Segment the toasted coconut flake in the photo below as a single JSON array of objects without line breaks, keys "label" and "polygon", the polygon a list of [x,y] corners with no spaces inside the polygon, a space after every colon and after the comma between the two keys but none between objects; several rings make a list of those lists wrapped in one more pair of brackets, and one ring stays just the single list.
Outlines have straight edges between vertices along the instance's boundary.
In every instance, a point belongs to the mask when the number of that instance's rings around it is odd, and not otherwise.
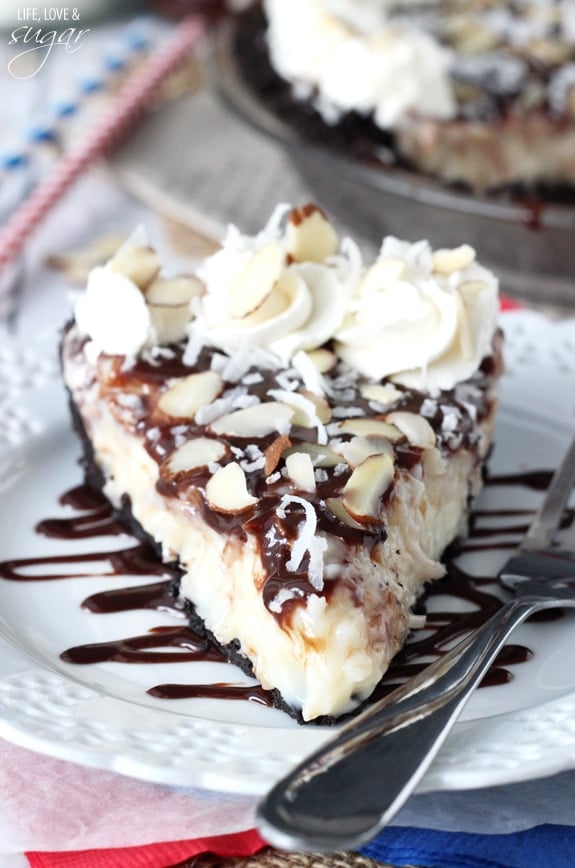
[{"label": "toasted coconut flake", "polygon": [[308,577],[311,585],[319,592],[323,587],[323,554],[327,546],[326,540],[322,538],[316,538],[317,518],[314,508],[308,500],[295,495],[283,495],[277,513],[280,518],[285,518],[287,508],[292,504],[303,506],[305,517],[298,527],[298,535],[292,547],[291,555],[286,565],[287,571],[294,572],[299,569],[306,552],[309,552],[310,557]]},{"label": "toasted coconut flake", "polygon": [[291,441],[287,435],[281,435],[270,444],[265,451],[265,459],[264,472],[267,477],[274,472],[279,462],[283,452],[291,447]]}]

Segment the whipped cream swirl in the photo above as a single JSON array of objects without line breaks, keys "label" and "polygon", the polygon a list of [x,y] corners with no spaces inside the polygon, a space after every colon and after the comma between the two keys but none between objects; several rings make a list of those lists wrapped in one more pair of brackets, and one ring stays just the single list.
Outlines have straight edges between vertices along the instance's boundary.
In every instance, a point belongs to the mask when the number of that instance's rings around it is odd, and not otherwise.
[{"label": "whipped cream swirl", "polygon": [[328,123],[336,122],[342,114],[351,110],[372,114],[376,123],[383,128],[394,128],[407,113],[417,113],[442,119],[454,117],[456,106],[449,74],[451,54],[430,35],[401,19],[392,19],[387,16],[387,3],[376,0],[360,3],[349,0],[264,0],[269,25],[267,37],[272,63],[279,75],[293,83],[296,93],[303,98],[313,98],[317,108]]},{"label": "whipped cream swirl", "polygon": [[[113,355],[124,355],[132,359],[146,346],[152,345],[156,339],[149,310],[144,295],[136,283],[126,274],[114,271],[113,259],[104,266],[95,267],[89,274],[86,290],[78,299],[75,305],[75,318],[80,331],[91,338],[91,352],[95,355],[102,353]],[[139,228],[122,246],[115,256],[119,256],[148,242],[143,230]]]},{"label": "whipped cream swirl", "polygon": [[422,389],[449,389],[476,372],[483,358],[490,354],[498,315],[498,286],[493,274],[476,262],[474,249],[467,245],[451,250],[433,251],[426,240],[413,244],[389,237],[384,240],[378,259],[372,267],[366,270],[357,287],[344,322],[335,335],[339,357],[368,377],[379,379],[390,377],[406,386]]}]

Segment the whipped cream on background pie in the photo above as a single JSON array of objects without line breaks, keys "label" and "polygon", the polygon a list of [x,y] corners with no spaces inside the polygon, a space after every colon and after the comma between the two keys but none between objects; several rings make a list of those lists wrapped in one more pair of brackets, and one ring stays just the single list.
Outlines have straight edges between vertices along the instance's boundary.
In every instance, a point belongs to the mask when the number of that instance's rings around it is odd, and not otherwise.
[{"label": "whipped cream on background pie", "polygon": [[260,234],[249,238],[231,226],[220,251],[205,261],[194,276],[167,276],[142,233],[136,233],[106,266],[94,269],[63,339],[63,369],[77,426],[85,441],[88,477],[102,488],[114,506],[153,539],[167,561],[177,559],[183,570],[179,591],[194,618],[288,708],[305,721],[335,717],[350,711],[370,695],[415,623],[410,611],[425,583],[445,573],[440,558],[446,547],[465,531],[470,499],[480,491],[482,466],[491,441],[497,379],[501,369],[497,282],[468,246],[433,251],[426,242],[410,243],[386,237],[376,260],[366,264],[352,239],[340,239],[321,210],[310,205],[295,209],[280,206]]},{"label": "whipped cream on background pie", "polygon": [[[562,188],[572,189],[575,182],[575,6],[571,0],[522,0],[518,3],[487,0],[313,0],[263,0],[263,15],[243,42],[244,68],[250,82],[287,122],[294,122],[303,133],[360,156],[389,160],[389,146],[401,162],[451,184],[463,184],[475,191],[515,188],[525,191],[543,188],[558,194]],[[265,71],[266,51],[277,81]],[[292,106],[280,82],[287,84]],[[259,15],[257,3],[249,16]]]}]

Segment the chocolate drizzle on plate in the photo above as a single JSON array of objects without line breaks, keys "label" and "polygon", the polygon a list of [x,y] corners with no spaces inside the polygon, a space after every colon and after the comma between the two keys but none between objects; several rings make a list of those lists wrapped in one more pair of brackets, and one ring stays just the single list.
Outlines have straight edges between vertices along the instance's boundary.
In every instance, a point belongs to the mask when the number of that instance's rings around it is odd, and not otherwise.
[{"label": "chocolate drizzle on plate", "polygon": [[[60,656],[65,662],[81,665],[109,662],[150,664],[202,661],[226,664],[228,657],[210,638],[182,621],[187,615],[177,596],[179,570],[173,565],[163,564],[151,545],[138,542],[115,517],[111,506],[103,495],[82,484],[64,493],[58,501],[72,511],[64,518],[47,518],[36,525],[36,533],[67,541],[123,535],[134,544],[122,549],[16,559],[0,562],[0,577],[6,580],[22,582],[91,577],[158,576],[161,580],[141,585],[104,589],[85,598],[81,606],[97,616],[146,609],[170,613],[179,623],[154,627],[143,634],[100,643],[89,643],[64,650]],[[433,583],[419,602],[417,612],[427,616],[425,629],[413,633],[371,698],[376,700],[428,665],[429,660],[441,655],[468,632],[476,629],[502,605],[494,576],[474,576],[461,567],[454,552],[446,557],[447,575],[441,580]],[[470,536],[460,551],[464,553],[515,547],[529,525],[533,512],[527,509],[478,509],[472,513]],[[268,706],[274,705],[273,694],[257,685],[235,684],[217,681],[208,684],[184,683],[157,684],[147,691],[150,695],[164,699],[201,698],[249,701]],[[533,651],[521,645],[508,644],[501,652],[484,679],[482,686],[502,685],[512,680],[514,674],[507,668],[529,660]],[[488,485],[521,486],[544,492],[551,479],[551,471],[541,470],[515,474],[492,476],[486,480]],[[575,510],[569,510],[566,517],[566,526],[575,520]],[[544,615],[546,619],[560,617],[562,612],[555,610]],[[96,571],[85,571],[88,563],[99,566]],[[449,607],[441,607],[439,600],[449,598]],[[497,525],[483,522],[497,519]]]}]

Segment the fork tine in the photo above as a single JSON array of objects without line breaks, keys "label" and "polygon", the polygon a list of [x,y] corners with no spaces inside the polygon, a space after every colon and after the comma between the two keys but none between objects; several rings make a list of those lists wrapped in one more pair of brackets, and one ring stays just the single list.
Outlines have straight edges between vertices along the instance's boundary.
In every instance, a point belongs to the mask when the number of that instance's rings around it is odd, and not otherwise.
[{"label": "fork tine", "polygon": [[[521,546],[522,549],[531,550],[545,547],[550,544],[556,532],[560,526],[561,518],[575,482],[575,438],[560,465],[555,472],[544,500]],[[575,533],[573,527],[569,535]]]}]

